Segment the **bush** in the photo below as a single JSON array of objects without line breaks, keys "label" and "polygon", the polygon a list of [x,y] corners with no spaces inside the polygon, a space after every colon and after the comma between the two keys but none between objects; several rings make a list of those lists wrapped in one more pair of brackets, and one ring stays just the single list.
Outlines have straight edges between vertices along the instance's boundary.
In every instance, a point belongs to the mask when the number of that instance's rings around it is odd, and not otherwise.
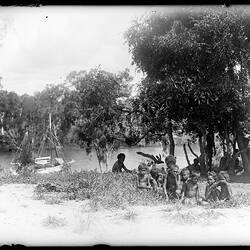
[{"label": "bush", "polygon": [[233,195],[232,199],[231,199],[227,201],[222,202],[218,201],[219,202],[210,203],[208,207],[213,209],[224,208],[239,208],[245,206],[249,206],[250,204],[250,194],[248,193],[243,193],[239,192],[234,195]]},{"label": "bush", "polygon": [[49,216],[43,220],[43,225],[47,227],[53,228],[62,227],[66,225],[65,219],[64,218],[60,218],[53,216]]},{"label": "bush", "polygon": [[168,216],[168,220],[172,223],[177,224],[187,225],[188,224],[193,225],[197,224],[202,225],[208,225],[212,224],[212,222],[217,220],[218,218],[223,217],[223,214],[212,210],[205,211],[197,213],[195,213],[195,212],[191,210],[187,212],[179,211],[177,213],[171,214]]},{"label": "bush", "polygon": [[[57,192],[66,194],[61,199],[75,199],[84,200],[89,199],[90,203],[90,207],[94,210],[97,210],[101,208],[108,209],[124,208],[128,205],[153,205],[162,204],[164,200],[160,200],[155,194],[154,191],[150,191],[138,190],[136,187],[136,175],[125,173],[115,174],[110,172],[101,174],[94,171],[83,171],[79,172],[75,172],[67,175],[59,174],[55,176],[47,176],[46,181],[45,181],[44,177],[39,177],[38,184],[35,189],[35,194],[37,199],[41,199],[44,193]],[[35,181],[35,176],[30,179],[31,182]]]}]

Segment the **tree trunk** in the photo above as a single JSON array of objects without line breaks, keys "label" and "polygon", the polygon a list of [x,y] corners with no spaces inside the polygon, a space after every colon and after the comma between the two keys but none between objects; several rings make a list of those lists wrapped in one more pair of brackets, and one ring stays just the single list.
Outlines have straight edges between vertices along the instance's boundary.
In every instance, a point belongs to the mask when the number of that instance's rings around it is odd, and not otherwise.
[{"label": "tree trunk", "polygon": [[206,175],[206,170],[205,151],[204,147],[203,136],[201,135],[200,134],[199,139],[200,155],[201,155],[200,157],[201,171],[201,175]]},{"label": "tree trunk", "polygon": [[230,141],[228,132],[225,128],[225,132],[226,146],[226,150],[227,154],[231,156],[232,154],[230,145]]},{"label": "tree trunk", "polygon": [[172,123],[173,122],[169,122],[168,127],[168,135],[170,143],[170,155],[173,155],[174,156],[175,149],[175,145],[173,136]]},{"label": "tree trunk", "polygon": [[188,141],[188,146],[192,154],[197,158],[198,158],[200,157],[196,154],[194,152],[189,142]]},{"label": "tree trunk", "polygon": [[214,141],[214,134],[212,128],[209,128],[209,131],[206,137],[206,143],[207,141],[206,147],[207,163],[208,171],[211,171],[212,167],[212,158],[214,154],[214,150],[215,146]]},{"label": "tree trunk", "polygon": [[188,166],[191,165],[189,160],[186,148],[186,145],[184,144],[183,143],[183,147],[186,159]]},{"label": "tree trunk", "polygon": [[[237,143],[240,151],[244,150],[247,146],[246,143],[244,136],[242,132],[238,130],[236,136]],[[247,151],[243,151],[242,153],[241,151],[241,155],[244,171],[249,174],[250,172],[250,162],[249,160]]]},{"label": "tree trunk", "polygon": [[225,139],[223,137],[222,142],[223,154],[225,157],[226,153],[225,144]]}]

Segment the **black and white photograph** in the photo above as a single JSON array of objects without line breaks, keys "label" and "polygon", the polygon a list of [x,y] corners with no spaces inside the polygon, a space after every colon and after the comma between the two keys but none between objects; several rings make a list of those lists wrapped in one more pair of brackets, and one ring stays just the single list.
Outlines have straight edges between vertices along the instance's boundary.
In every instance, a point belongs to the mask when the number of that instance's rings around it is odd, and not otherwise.
[{"label": "black and white photograph", "polygon": [[0,245],[47,246],[225,246],[250,246],[250,5],[175,5],[52,5],[48,6],[0,6]]}]

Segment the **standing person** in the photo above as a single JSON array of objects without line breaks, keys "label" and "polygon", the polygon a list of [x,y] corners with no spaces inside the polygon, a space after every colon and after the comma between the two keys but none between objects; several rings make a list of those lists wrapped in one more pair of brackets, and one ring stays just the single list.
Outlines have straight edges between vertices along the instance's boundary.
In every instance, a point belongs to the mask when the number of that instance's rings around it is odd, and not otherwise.
[{"label": "standing person", "polygon": [[201,168],[200,163],[198,158],[196,158],[193,160],[193,164],[189,165],[187,168],[189,169],[190,173],[193,172],[201,172]]},{"label": "standing person", "polygon": [[170,170],[172,166],[175,166],[176,164],[176,157],[172,155],[167,155],[169,156],[165,157],[165,163],[168,170]]},{"label": "standing person", "polygon": [[112,168],[112,172],[114,173],[118,173],[122,172],[122,169],[124,169],[124,171],[131,173],[132,171],[126,168],[124,164],[125,158],[125,154],[123,153],[119,153],[117,156],[117,160],[114,164]]},{"label": "standing person", "polygon": [[165,178],[164,181],[163,188],[164,186],[164,191],[167,197],[171,200],[179,199],[179,195],[177,191],[179,187],[178,178],[179,167],[178,166],[173,164],[174,165],[171,165]]}]

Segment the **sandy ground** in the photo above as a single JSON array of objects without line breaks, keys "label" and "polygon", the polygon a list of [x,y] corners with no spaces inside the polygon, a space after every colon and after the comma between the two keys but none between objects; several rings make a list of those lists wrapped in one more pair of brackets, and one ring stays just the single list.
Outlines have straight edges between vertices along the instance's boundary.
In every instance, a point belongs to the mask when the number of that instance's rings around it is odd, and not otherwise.
[{"label": "sandy ground", "polygon": [[[179,211],[173,211],[168,205],[155,207],[129,207],[125,210],[109,211],[100,211],[96,212],[90,211],[86,201],[66,201],[60,204],[48,204],[43,200],[38,200],[34,198],[34,185],[26,184],[5,184],[0,187],[0,240],[1,244],[22,244],[28,246],[45,246],[50,245],[77,246],[101,244],[116,245],[250,245],[250,207],[238,208],[208,210],[202,207],[192,208],[187,207]],[[172,219],[186,217],[190,214],[199,218],[199,223],[188,222],[183,224],[182,220],[178,221]]]}]

